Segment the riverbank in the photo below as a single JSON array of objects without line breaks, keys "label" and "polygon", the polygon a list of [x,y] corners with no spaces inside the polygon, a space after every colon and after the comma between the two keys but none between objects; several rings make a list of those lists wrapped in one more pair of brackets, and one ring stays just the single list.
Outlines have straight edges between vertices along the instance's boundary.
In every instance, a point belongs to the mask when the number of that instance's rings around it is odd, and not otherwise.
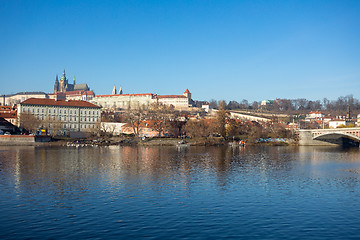
[{"label": "riverbank", "polygon": [[[222,137],[195,138],[188,138],[184,139],[174,138],[141,138],[125,136],[121,136],[117,137],[111,137],[93,138],[78,140],[80,139],[54,139],[63,145],[72,146],[78,146],[76,145],[85,146],[89,146],[87,145],[96,146],[123,145],[131,145],[154,146],[177,146],[180,142],[185,143],[190,146],[215,146],[228,145],[234,142],[231,140],[227,140]],[[270,145],[279,146],[296,145],[296,141],[289,139],[285,141],[279,142],[262,142],[246,143],[246,145]]]},{"label": "riverbank", "polygon": [[[194,138],[178,139],[180,138],[141,138],[130,136],[116,136],[114,137],[92,137],[84,139],[77,139],[66,137],[57,137],[53,138],[48,142],[30,142],[12,141],[9,137],[9,141],[1,142],[0,141],[0,145],[7,146],[12,146],[16,145],[21,146],[25,145],[32,146],[77,146],[75,147],[84,146],[99,146],[122,145],[131,145],[154,146],[177,146],[181,142],[185,143],[190,146],[218,146],[232,144],[234,140],[227,140],[222,137]],[[277,146],[296,145],[296,141],[289,139],[285,141],[279,142],[259,142],[251,143],[247,142],[246,145],[272,145]]]},{"label": "riverbank", "polygon": [[154,146],[175,146],[182,142],[182,144],[186,143],[187,145],[196,146],[207,146],[226,145],[228,142],[223,138],[204,138],[186,139],[184,140],[176,138],[145,138],[127,137],[124,136],[120,137],[106,137],[100,138],[78,139],[71,139],[67,138],[55,139],[54,140],[58,145],[75,146],[98,146],[121,145],[131,145]]}]

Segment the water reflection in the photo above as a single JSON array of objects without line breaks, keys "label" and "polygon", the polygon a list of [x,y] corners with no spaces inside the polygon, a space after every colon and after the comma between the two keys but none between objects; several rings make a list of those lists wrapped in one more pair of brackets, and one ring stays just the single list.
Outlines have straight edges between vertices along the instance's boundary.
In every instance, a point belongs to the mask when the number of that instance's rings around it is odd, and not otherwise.
[{"label": "water reflection", "polygon": [[[17,238],[87,238],[91,237],[110,238],[121,236],[128,238],[148,236],[156,238],[205,238],[209,236],[242,238],[247,237],[253,239],[263,235],[270,239],[293,236],[296,238],[330,236],[342,232],[338,237],[347,236],[356,236],[355,232],[360,226],[360,170],[360,158],[359,149],[350,149],[313,147],[194,147],[179,149],[175,147],[150,147],[113,146],[96,148],[36,147],[0,147],[0,206],[4,211],[1,215],[0,223],[3,227],[2,236]],[[61,231],[56,229],[73,229],[70,231]],[[44,231],[49,235],[40,235]],[[319,223],[320,218],[324,224]]]},{"label": "water reflection", "polygon": [[359,160],[359,150],[347,150],[323,147],[249,147],[245,148],[239,147],[195,147],[180,149],[169,147],[149,147],[113,146],[101,148],[75,148],[15,147],[1,147],[0,152],[0,159],[2,175],[5,180],[12,179],[14,185],[17,189],[26,188],[30,189],[45,186],[51,183],[53,194],[60,196],[69,193],[69,189],[75,188],[79,191],[86,191],[89,184],[93,181],[103,181],[109,184],[117,184],[123,181],[135,179],[146,181],[167,181],[188,187],[193,181],[215,181],[218,187],[226,189],[227,185],[232,183],[238,175],[256,174],[258,180],[264,183],[268,182],[269,177],[273,178],[274,172],[284,174],[292,172],[294,168],[299,171],[299,165],[306,166],[301,171],[309,176],[319,174],[330,165],[333,167],[337,164],[334,171],[355,167],[345,165],[352,163],[358,166]]}]

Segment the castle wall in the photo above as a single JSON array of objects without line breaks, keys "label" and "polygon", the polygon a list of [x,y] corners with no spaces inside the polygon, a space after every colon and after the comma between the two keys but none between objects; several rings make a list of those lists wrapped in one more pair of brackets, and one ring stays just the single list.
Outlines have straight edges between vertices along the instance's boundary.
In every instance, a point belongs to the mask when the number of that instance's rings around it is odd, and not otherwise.
[{"label": "castle wall", "polygon": [[152,94],[146,94],[142,95],[138,94],[123,94],[121,95],[103,95],[95,96],[91,102],[102,107],[103,108],[109,109],[116,108],[127,109],[130,105],[130,108],[135,109],[137,109],[139,106],[152,104],[153,102]]},{"label": "castle wall", "polygon": [[188,108],[189,106],[189,99],[187,98],[159,98],[158,101],[166,105],[172,105],[176,108]]}]

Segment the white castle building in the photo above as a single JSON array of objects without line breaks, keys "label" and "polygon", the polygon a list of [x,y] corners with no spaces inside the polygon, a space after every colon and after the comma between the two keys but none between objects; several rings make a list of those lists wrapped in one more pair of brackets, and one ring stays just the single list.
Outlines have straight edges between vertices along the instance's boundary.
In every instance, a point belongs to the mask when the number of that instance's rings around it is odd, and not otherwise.
[{"label": "white castle building", "polygon": [[112,94],[108,95],[99,95],[95,96],[91,102],[106,109],[118,109],[137,108],[142,105],[149,105],[156,102],[160,102],[165,104],[174,106],[177,109],[186,109],[192,106],[192,102],[191,95],[190,91],[188,89],[181,95],[159,95],[150,93],[136,94],[123,94],[121,87],[118,95],[115,86],[112,91]]}]

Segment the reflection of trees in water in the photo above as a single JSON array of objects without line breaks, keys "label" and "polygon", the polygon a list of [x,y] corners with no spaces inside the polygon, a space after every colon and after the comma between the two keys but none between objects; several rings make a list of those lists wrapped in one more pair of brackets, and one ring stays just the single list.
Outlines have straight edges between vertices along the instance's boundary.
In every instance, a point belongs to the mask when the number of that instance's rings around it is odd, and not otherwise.
[{"label": "reflection of trees in water", "polygon": [[[246,183],[249,179],[263,186],[279,181],[283,184],[298,179],[298,171],[303,171],[303,177],[309,179],[315,174],[311,170],[317,163],[338,162],[359,162],[359,151],[338,149],[301,147],[229,147],[194,147],[179,149],[171,147],[118,146],[93,148],[88,147],[80,148],[52,147],[7,147],[5,151],[0,151],[0,159],[2,176],[6,181],[13,182],[18,192],[34,191],[41,196],[45,192],[59,202],[76,197],[85,197],[89,191],[99,191],[99,182],[101,182],[100,187],[120,190],[118,189],[152,187],[154,191],[158,193],[175,188],[185,192],[193,190],[193,185],[208,187],[216,186],[221,190],[225,190],[235,182],[239,184]],[[346,175],[335,183],[350,189],[356,188],[359,178],[356,172],[339,171],[341,176]],[[329,173],[323,170],[323,177],[327,178]],[[301,167],[306,164],[307,168]]]},{"label": "reflection of trees in water", "polygon": [[[219,147],[210,147],[212,148],[202,147],[186,148],[179,150],[173,147],[137,147],[125,146],[119,148],[121,159],[119,159],[121,168],[117,173],[123,175],[124,179],[131,178],[135,176],[156,182],[165,181],[180,184],[185,187],[189,187],[194,181],[198,181],[202,179],[210,179],[209,175],[216,174],[218,177],[220,184],[224,186],[226,183],[226,177],[231,161],[231,153],[227,148]],[[111,169],[113,176],[117,175]],[[202,178],[198,176],[202,174]]]}]

